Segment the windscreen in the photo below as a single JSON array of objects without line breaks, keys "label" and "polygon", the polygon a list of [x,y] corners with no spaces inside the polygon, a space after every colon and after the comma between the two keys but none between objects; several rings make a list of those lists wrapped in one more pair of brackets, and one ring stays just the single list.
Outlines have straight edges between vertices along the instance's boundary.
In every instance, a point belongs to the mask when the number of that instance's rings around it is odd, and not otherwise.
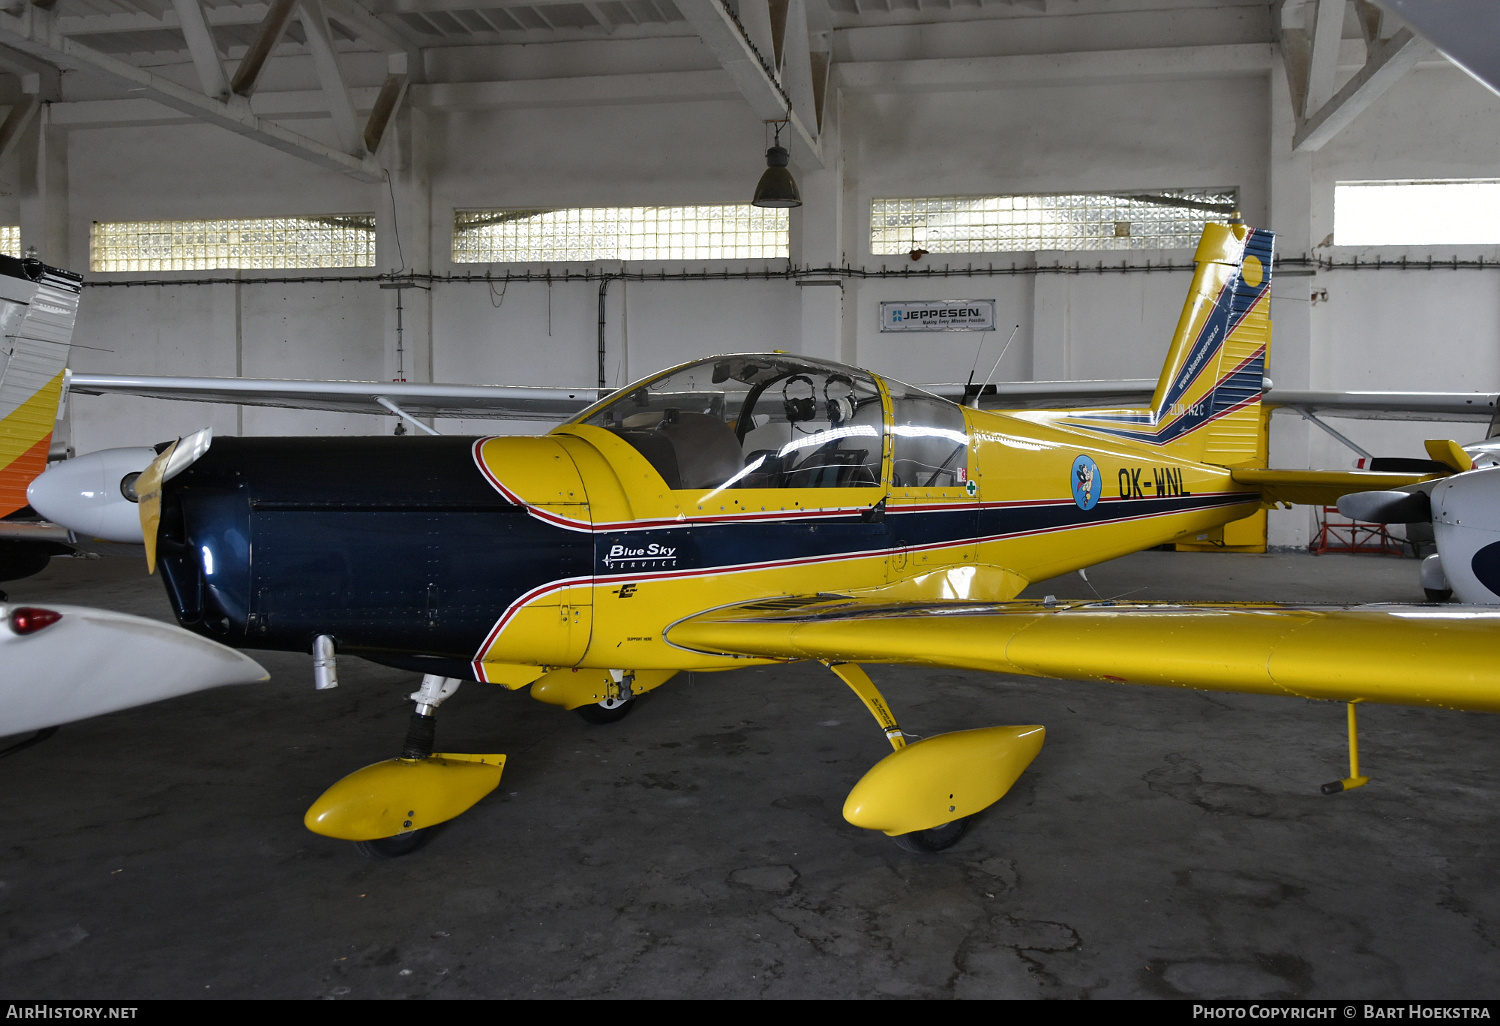
[{"label": "windscreen", "polygon": [[730,356],[690,365],[628,390],[581,422],[612,431],[636,448],[674,489],[878,487],[880,478],[885,415],[874,379],[852,368],[784,356]]},{"label": "windscreen", "polygon": [[887,379],[887,386],[891,396],[893,412],[893,451],[892,486],[898,488],[960,488],[968,485],[968,437],[963,410],[956,404],[916,388]]}]

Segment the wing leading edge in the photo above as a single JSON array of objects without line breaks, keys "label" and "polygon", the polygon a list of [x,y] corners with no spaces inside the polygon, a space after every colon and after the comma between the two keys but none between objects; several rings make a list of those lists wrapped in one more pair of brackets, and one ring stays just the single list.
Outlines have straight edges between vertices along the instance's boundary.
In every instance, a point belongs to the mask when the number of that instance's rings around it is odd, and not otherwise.
[{"label": "wing leading edge", "polygon": [[93,395],[112,394],[176,400],[251,405],[294,409],[360,413],[385,416],[393,412],[379,402],[383,398],[413,417],[495,418],[557,422],[570,418],[596,401],[600,393],[595,389],[396,382],[323,381],[283,379],[152,377],[73,373],[67,380],[68,391]]},{"label": "wing leading edge", "polygon": [[877,604],[838,596],[805,600],[782,599],[715,610],[679,621],[666,632],[669,643],[694,651],[758,658],[923,665],[1067,679],[1170,686],[1353,702],[1357,701],[1500,712],[1500,666],[1493,657],[1500,638],[1500,610],[1479,607],[1386,605],[1334,607],[1241,604],[1073,603],[1049,606],[1037,602]]}]

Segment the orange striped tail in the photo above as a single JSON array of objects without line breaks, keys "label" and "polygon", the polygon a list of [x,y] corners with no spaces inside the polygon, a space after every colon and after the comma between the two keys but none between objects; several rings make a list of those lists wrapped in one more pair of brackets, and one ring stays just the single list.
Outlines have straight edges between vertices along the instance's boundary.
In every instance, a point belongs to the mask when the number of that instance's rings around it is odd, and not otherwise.
[{"label": "orange striped tail", "polygon": [[80,277],[33,262],[0,255],[0,517],[27,506],[26,486],[45,469],[62,395],[65,371],[81,287]]}]

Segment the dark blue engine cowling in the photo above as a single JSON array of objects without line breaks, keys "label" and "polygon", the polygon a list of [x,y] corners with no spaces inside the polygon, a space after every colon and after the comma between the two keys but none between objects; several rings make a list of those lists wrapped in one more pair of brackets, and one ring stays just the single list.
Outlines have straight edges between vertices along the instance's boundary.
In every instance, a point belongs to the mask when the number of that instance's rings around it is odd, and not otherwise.
[{"label": "dark blue engine cowling", "polygon": [[473,438],[444,437],[217,438],[206,455],[164,486],[158,562],[175,612],[181,625],[236,647],[306,651],[317,634],[332,634],[339,651],[364,655],[382,662],[442,672],[466,667],[500,615],[522,594],[551,580],[592,573],[592,547],[588,535],[550,527],[504,499],[481,475],[472,458]]}]

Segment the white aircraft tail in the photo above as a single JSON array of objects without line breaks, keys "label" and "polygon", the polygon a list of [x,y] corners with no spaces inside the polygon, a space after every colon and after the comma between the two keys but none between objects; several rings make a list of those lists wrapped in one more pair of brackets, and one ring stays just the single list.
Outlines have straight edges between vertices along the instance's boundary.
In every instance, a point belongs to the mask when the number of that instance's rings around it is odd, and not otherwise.
[{"label": "white aircraft tail", "polygon": [[29,260],[0,255],[0,517],[26,506],[26,485],[45,469],[61,398],[69,351],[82,284],[82,277]]}]

